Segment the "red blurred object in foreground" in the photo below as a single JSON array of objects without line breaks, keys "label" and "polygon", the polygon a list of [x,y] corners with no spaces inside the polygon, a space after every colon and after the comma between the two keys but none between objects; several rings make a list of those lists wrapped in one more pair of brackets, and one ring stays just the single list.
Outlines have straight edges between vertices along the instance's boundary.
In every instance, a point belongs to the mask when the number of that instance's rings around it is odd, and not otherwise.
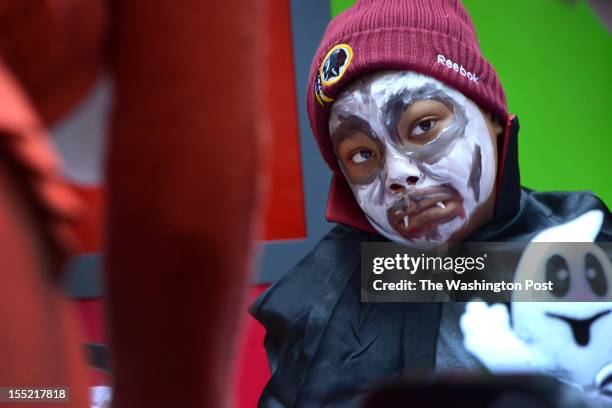
[{"label": "red blurred object in foreground", "polygon": [[[30,387],[70,387],[70,402],[63,405],[69,407],[84,407],[87,403],[85,368],[81,353],[80,337],[67,300],[61,294],[59,284],[60,258],[64,256],[65,244],[71,242],[68,225],[78,209],[76,200],[58,178],[56,162],[42,126],[12,75],[0,63],[0,101],[3,107],[0,111],[0,276],[2,280],[0,287],[0,321],[3,331],[0,341],[0,359],[2,366],[0,381],[1,386]],[[23,404],[24,408],[41,404]]]},{"label": "red blurred object in foreground", "polygon": [[[256,0],[220,4],[212,1],[175,2],[156,0],[143,5],[129,2],[6,1],[0,5],[0,53],[32,101],[32,123],[19,122],[11,142],[31,131],[42,132],[41,121],[49,125],[70,110],[94,83],[106,59],[115,81],[116,103],[113,110],[108,163],[107,280],[111,342],[114,376],[114,407],[201,406],[224,406],[229,384],[230,364],[242,301],[242,289],[251,265],[252,246],[256,235],[261,165],[267,151],[259,145],[257,108],[261,97],[261,13]],[[3,191],[16,199],[1,211],[16,223],[2,226],[13,240],[5,242],[2,272],[10,274],[3,312],[12,311],[11,302],[21,306],[22,320],[4,314],[0,320],[11,334],[3,363],[8,380],[21,378],[20,383],[61,384],[71,387],[73,406],[85,406],[85,381],[78,338],[55,281],[43,273],[52,263],[32,251],[46,249],[37,241],[52,235],[55,243],[68,243],[69,233],[63,218],[75,214],[70,193],[53,179],[58,173],[47,150],[34,143],[16,143],[1,157],[18,160],[20,176],[7,175]],[[36,221],[12,213],[31,204],[36,210]],[[6,129],[19,111],[7,109],[0,123]],[[11,182],[28,191],[21,198],[10,189]],[[25,265],[28,260],[41,260],[41,265]],[[0,98],[6,108],[14,101]],[[26,321],[34,327],[19,326]]]}]

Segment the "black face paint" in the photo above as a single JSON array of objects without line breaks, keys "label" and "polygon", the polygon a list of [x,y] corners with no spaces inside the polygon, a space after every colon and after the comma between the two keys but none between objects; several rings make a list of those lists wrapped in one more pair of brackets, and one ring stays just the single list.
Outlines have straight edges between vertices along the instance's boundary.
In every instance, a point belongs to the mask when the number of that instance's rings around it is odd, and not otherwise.
[{"label": "black face paint", "polygon": [[[464,109],[448,95],[430,82],[415,90],[405,90],[389,97],[383,110],[384,123],[388,133],[392,138],[398,149],[407,155],[428,164],[434,164],[447,155],[454,141],[464,135],[467,119]],[[435,100],[444,104],[453,114],[453,120],[446,128],[441,131],[437,138],[424,145],[416,147],[408,147],[398,132],[398,126],[405,111],[414,103],[423,100]]]},{"label": "black face paint", "polygon": [[416,101],[427,99],[434,99],[441,100],[433,96],[441,97],[440,93],[431,84],[427,84],[416,90],[405,90],[389,97],[383,109],[384,122],[388,132],[398,145],[402,145],[403,143],[402,137],[398,133],[397,127],[404,113],[409,106]]},{"label": "black face paint", "polygon": [[338,148],[345,139],[353,137],[357,132],[367,136],[371,141],[377,145],[378,149],[378,160],[377,169],[364,177],[353,177],[348,170],[344,166],[344,162],[339,161],[345,175],[350,182],[356,184],[367,184],[372,182],[379,174],[380,168],[384,166],[385,152],[385,145],[375,134],[368,122],[356,115],[340,115],[338,118],[340,124],[335,130],[332,135],[332,140],[335,153],[338,158],[339,154]]},{"label": "black face paint", "polygon": [[355,132],[359,132],[365,134],[375,142],[378,138],[367,121],[359,116],[349,114],[345,115],[343,114],[338,116],[339,126],[338,125],[331,136],[334,147],[336,146],[345,139],[352,136]]},{"label": "black face paint", "polygon": [[482,173],[482,163],[481,150],[479,145],[475,145],[472,160],[472,165],[468,182],[468,187],[470,187],[474,194],[474,199],[478,202],[480,195],[480,181]]}]

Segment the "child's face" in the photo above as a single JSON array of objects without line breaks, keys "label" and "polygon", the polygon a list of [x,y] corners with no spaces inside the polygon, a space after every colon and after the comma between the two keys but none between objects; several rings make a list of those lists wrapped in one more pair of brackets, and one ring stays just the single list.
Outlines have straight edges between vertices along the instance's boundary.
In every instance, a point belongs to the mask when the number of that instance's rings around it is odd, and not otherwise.
[{"label": "child's face", "polygon": [[381,72],[361,79],[350,85],[339,97],[332,107],[329,125],[332,142],[342,170],[349,183],[358,202],[371,224],[383,235],[397,243],[422,244],[461,240],[490,216],[496,171],[496,150],[490,122],[476,105],[462,94],[432,78],[411,72]]}]

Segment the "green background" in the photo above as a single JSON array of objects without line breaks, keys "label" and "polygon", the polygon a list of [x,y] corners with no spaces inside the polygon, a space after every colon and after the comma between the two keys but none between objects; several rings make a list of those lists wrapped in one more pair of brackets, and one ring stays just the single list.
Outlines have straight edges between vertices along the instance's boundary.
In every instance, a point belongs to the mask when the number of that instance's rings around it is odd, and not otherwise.
[{"label": "green background", "polygon": [[[517,114],[521,124],[519,151],[522,185],[541,191],[592,190],[611,207],[612,200],[612,37],[598,20],[594,12],[585,1],[553,0],[511,0],[503,1],[477,0],[463,0],[476,26],[482,52],[494,66],[506,91],[510,112]],[[330,0],[331,12],[334,16],[353,4],[354,0]]]}]

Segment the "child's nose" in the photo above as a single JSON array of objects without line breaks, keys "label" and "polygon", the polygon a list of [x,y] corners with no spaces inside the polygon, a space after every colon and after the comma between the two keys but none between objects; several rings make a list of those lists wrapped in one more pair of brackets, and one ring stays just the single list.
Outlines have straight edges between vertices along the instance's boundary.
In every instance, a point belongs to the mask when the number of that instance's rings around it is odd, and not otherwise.
[{"label": "child's nose", "polygon": [[405,192],[406,190],[411,189],[421,180],[422,176],[420,170],[412,160],[402,156],[390,154],[386,163],[386,170],[387,176],[385,185],[388,191],[394,194],[400,194]]},{"label": "child's nose", "polygon": [[392,182],[388,184],[388,189],[394,193],[401,193],[405,192],[408,188],[408,187],[413,186],[419,181],[419,177],[415,176],[408,176],[403,180]]}]

